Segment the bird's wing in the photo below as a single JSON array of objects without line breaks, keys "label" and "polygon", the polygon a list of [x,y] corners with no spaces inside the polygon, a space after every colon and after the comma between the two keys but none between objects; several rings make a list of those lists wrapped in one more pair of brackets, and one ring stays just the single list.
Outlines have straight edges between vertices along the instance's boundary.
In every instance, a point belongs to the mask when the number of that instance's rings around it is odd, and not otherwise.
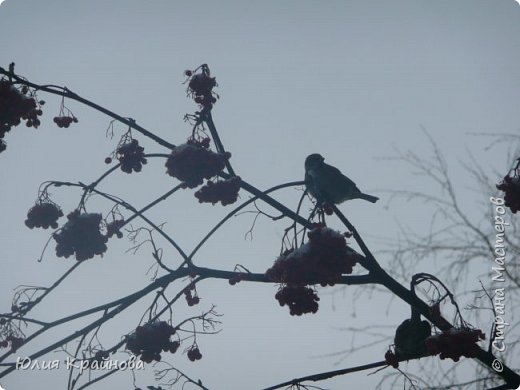
[{"label": "bird's wing", "polygon": [[332,188],[326,192],[332,191],[335,193],[347,194],[352,195],[357,194],[361,191],[357,187],[355,183],[350,179],[341,173],[339,169],[333,166],[324,163],[324,165],[320,172],[320,175],[324,182],[328,183]]}]

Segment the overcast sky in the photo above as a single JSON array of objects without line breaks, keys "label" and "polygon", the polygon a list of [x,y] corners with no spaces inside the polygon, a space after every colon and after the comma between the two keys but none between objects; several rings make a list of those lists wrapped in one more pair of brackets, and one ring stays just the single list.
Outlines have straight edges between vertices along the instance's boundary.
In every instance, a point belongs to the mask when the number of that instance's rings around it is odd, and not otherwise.
[{"label": "overcast sky", "polygon": [[[491,195],[468,192],[471,185],[459,164],[472,152],[483,167],[504,172],[509,168],[502,149],[483,150],[488,141],[470,133],[517,133],[520,125],[520,7],[512,0],[423,0],[273,1],[209,1],[187,2],[120,0],[111,1],[7,0],[0,5],[0,65],[5,68],[14,60],[16,72],[37,83],[62,85],[136,122],[175,144],[183,143],[192,131],[182,118],[197,108],[186,98],[183,71],[207,62],[218,82],[220,99],[212,112],[225,147],[231,152],[236,173],[260,189],[303,178],[303,160],[316,151],[354,180],[362,190],[382,198],[376,205],[357,200],[341,206],[374,251],[384,249],[381,238],[396,238],[398,223],[425,232],[431,215],[419,204],[400,202],[388,204],[384,189],[430,190],[405,164],[380,159],[410,149],[427,157],[432,152],[423,128],[429,132],[445,155],[469,216],[479,214],[476,204]],[[173,363],[212,389],[257,389],[299,376],[382,360],[387,344],[342,357],[326,356],[349,348],[352,335],[337,329],[378,324],[397,326],[408,314],[408,307],[386,296],[354,298],[351,288],[331,297],[332,288],[322,292],[319,313],[294,319],[274,300],[275,286],[244,284],[232,287],[224,281],[209,281],[200,285],[201,305],[188,310],[182,302],[173,310],[179,320],[214,305],[222,316],[221,334],[199,338],[203,360],[194,364],[179,354],[170,356]],[[125,126],[117,126],[115,139],[105,137],[109,119],[74,102],[64,102],[80,120],[68,129],[58,129],[51,120],[59,111],[59,98],[40,94],[45,101],[43,123],[38,130],[16,127],[5,137],[9,147],[0,156],[0,262],[0,313],[9,310],[13,289],[20,284],[48,286],[75,261],[56,258],[51,244],[42,263],[37,262],[50,232],[30,231],[23,223],[28,209],[34,204],[40,182],[50,179],[91,182],[105,171],[104,159],[114,148]],[[133,245],[120,239],[102,259],[92,259],[34,314],[49,320],[122,296],[150,282],[145,272],[153,262],[148,247],[134,255],[124,251]],[[254,272],[264,272],[276,257],[287,221],[257,220],[252,240],[243,238],[253,222],[253,214],[236,217],[201,250],[196,264],[231,270],[238,262]],[[156,223],[167,222],[166,230],[189,251],[228,209],[199,204],[188,190],[149,212]],[[166,175],[163,160],[151,160],[140,175],[115,174],[102,188],[141,207],[172,187],[173,179]],[[65,388],[68,373],[16,372],[0,381],[7,390],[30,388],[45,382],[47,388]],[[108,347],[137,325],[147,301],[124,316],[105,332],[102,340]],[[324,384],[324,388],[373,387],[387,371],[367,377],[367,372],[334,379]],[[67,213],[77,205],[80,193],[69,188],[53,189],[54,199]],[[132,376],[123,372],[97,388],[132,388]],[[277,198],[296,208],[301,190],[284,190]],[[136,133],[149,153],[166,151]],[[107,212],[111,206],[94,198],[90,211]],[[150,374],[138,373],[137,386],[153,385]],[[176,252],[162,243],[171,264],[177,264]],[[41,345],[54,341],[60,332],[42,336]],[[473,373],[474,362],[468,362],[468,373]],[[20,349],[20,357],[31,350]],[[381,257],[383,267],[390,259]]]}]

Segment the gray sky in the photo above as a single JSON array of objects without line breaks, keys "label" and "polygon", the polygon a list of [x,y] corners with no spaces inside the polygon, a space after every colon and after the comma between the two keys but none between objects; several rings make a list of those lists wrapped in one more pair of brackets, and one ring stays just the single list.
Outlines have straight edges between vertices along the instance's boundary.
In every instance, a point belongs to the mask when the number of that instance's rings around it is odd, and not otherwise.
[{"label": "gray sky", "polygon": [[[0,60],[4,69],[13,60],[18,73],[37,83],[64,85],[83,96],[137,122],[177,145],[185,141],[191,129],[181,118],[196,108],[185,96],[183,70],[207,63],[218,80],[220,98],[212,114],[238,175],[262,189],[284,182],[303,179],[303,162],[308,153],[319,152],[367,191],[383,198],[376,205],[354,201],[340,206],[374,250],[382,249],[380,237],[396,237],[397,222],[425,231],[429,211],[416,204],[386,203],[383,189],[429,189],[405,165],[379,159],[395,154],[394,148],[432,154],[422,127],[437,141],[452,167],[468,212],[475,212],[466,177],[458,164],[472,150],[482,166],[506,171],[504,154],[482,149],[487,141],[468,133],[515,133],[520,124],[520,7],[512,0],[453,0],[423,1],[402,0],[217,2],[123,1],[5,0],[0,6]],[[303,375],[381,360],[385,351],[384,344],[346,357],[335,367],[338,357],[322,357],[348,348],[351,336],[337,328],[373,324],[398,325],[408,313],[406,306],[387,297],[353,298],[350,288],[332,298],[323,290],[319,313],[294,319],[274,300],[275,287],[246,284],[231,287],[224,281],[209,281],[200,286],[201,305],[189,311],[182,302],[175,309],[180,319],[216,304],[223,321],[221,334],[199,338],[203,359],[193,364],[180,354],[172,355],[171,361],[212,389],[260,388]],[[36,261],[50,233],[26,229],[23,222],[36,197],[39,184],[49,179],[91,182],[106,170],[103,160],[115,147],[117,140],[105,138],[108,119],[75,103],[65,102],[80,121],[68,129],[56,129],[51,119],[59,112],[59,98],[41,95],[46,101],[42,126],[36,130],[19,126],[6,135],[8,150],[0,155],[0,200],[2,219],[0,226],[0,258],[2,262],[0,311],[8,311],[13,289],[19,284],[50,285],[74,260],[56,259],[50,246],[42,263]],[[149,282],[145,272],[152,263],[148,247],[134,255],[125,252],[132,244],[120,241],[111,247],[103,259],[92,259],[37,314],[48,320],[121,296]],[[235,218],[198,254],[197,264],[231,270],[237,262],[256,272],[264,272],[277,256],[286,222],[257,221],[253,241],[242,238],[252,224],[252,214]],[[158,222],[168,222],[165,229],[183,245],[191,249],[209,228],[229,210],[200,204],[186,191],[149,213]],[[140,175],[117,174],[102,187],[141,207],[172,186],[161,160],[151,160]],[[22,372],[11,375],[0,382],[8,390],[26,388],[41,382],[64,389],[67,373]],[[103,342],[109,346],[134,327],[142,314],[136,309],[107,329]],[[372,389],[384,373],[370,376],[365,372],[329,381],[323,386],[334,389],[363,384]],[[79,193],[69,189],[54,190],[54,199],[67,213],[77,205]],[[97,387],[131,388],[132,378],[127,372]],[[301,191],[285,190],[277,198],[295,208]],[[135,133],[148,152],[165,151]],[[106,212],[110,206],[94,198],[89,209]],[[137,378],[140,387],[152,384],[148,373]],[[172,264],[178,261],[175,252],[163,244]],[[59,332],[43,337],[42,343],[52,342]],[[119,125],[116,136],[126,129]]]}]

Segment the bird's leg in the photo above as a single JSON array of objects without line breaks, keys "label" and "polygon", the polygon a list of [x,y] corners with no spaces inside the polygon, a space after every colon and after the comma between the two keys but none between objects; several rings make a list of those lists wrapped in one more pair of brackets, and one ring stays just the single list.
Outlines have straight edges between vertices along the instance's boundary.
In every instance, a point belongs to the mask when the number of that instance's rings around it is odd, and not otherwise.
[{"label": "bird's leg", "polygon": [[321,223],[325,226],[326,226],[325,214],[323,209],[321,206],[319,209],[319,219]]}]

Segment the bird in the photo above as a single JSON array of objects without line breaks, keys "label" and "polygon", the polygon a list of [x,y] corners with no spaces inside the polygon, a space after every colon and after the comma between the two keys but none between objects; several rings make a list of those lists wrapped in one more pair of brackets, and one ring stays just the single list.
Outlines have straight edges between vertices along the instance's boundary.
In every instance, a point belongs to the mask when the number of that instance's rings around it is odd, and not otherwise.
[{"label": "bird", "polygon": [[347,200],[356,199],[362,199],[374,203],[380,198],[361,192],[353,181],[341,173],[339,169],[324,162],[324,157],[319,154],[315,153],[309,155],[305,160],[305,182],[307,191],[320,203],[328,202],[335,204],[339,204]]},{"label": "bird", "polygon": [[429,322],[425,320],[421,321],[419,312],[414,308],[412,307],[412,317],[403,321],[396,329],[394,340],[396,355],[401,358],[413,357],[417,355],[425,354],[427,349],[425,341],[431,334],[431,326]]}]

